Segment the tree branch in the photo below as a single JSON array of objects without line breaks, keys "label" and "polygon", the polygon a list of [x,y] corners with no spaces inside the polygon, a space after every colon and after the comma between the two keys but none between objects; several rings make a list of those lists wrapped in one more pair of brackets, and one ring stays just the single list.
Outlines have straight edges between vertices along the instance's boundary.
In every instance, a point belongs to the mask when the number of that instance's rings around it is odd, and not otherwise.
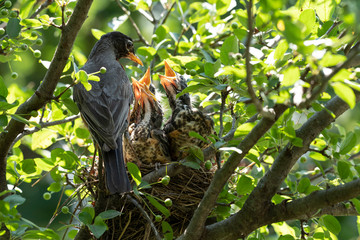
[{"label": "tree branch", "polygon": [[[276,159],[270,169],[259,182],[247,199],[242,209],[232,217],[221,222],[217,223],[206,229],[205,235],[210,237],[206,239],[216,239],[216,234],[221,232],[223,239],[235,239],[246,236],[258,227],[268,223],[261,219],[268,217],[263,214],[272,210],[272,206],[271,199],[272,198],[287,175],[300,156],[307,152],[310,144],[321,132],[326,127],[339,116],[349,109],[348,105],[338,97],[335,97],[325,105],[326,109],[316,113],[299,129],[296,132],[296,136],[303,139],[303,147],[298,147],[294,146],[290,143],[285,146]],[[337,202],[347,200],[350,195],[346,197],[339,196],[332,202],[334,198],[329,198],[331,202],[326,207]],[[356,100],[360,101],[360,93],[356,91]],[[351,183],[358,187],[360,179]],[[333,118],[328,111],[330,111],[336,116]],[[318,205],[311,209],[320,209]],[[353,194],[359,194],[356,189]],[[312,193],[311,196],[317,196],[316,193]],[[234,225],[238,226],[235,230]],[[333,191],[341,191],[339,190],[330,190]],[[279,221],[276,219],[272,222]],[[346,190],[348,187],[344,187]]]},{"label": "tree branch", "polygon": [[143,42],[146,46],[150,46],[150,45],[142,35],[140,30],[139,28],[131,16],[130,12],[123,6],[119,0],[116,0],[116,1],[118,5],[124,12],[128,17],[138,36],[141,42]]},{"label": "tree branch", "polygon": [[261,102],[257,97],[255,93],[254,89],[252,85],[252,72],[250,60],[251,60],[250,51],[252,37],[254,32],[253,25],[253,16],[252,12],[253,2],[252,0],[247,0],[249,1],[244,1],[246,2],[246,6],[248,19],[247,24],[248,22],[248,32],[247,39],[245,45],[245,53],[246,75],[246,79],[247,89],[253,104],[254,104],[258,112],[263,116],[267,118],[272,118],[272,120],[275,116],[273,113],[268,110],[266,110],[262,107],[262,103]]},{"label": "tree branch", "polygon": [[237,147],[242,151],[241,155],[235,152],[231,154],[231,155],[221,169],[217,170],[210,185],[198,207],[195,212],[188,226],[183,235],[178,238],[184,240],[191,240],[200,239],[203,231],[205,222],[216,201],[217,198],[223,187],[229,178],[237,167],[241,160],[245,157],[248,152],[257,142],[271,127],[287,108],[285,105],[277,105],[274,109],[276,114],[275,119],[265,118],[261,119],[259,122]]},{"label": "tree branch", "polygon": [[59,125],[65,123],[70,122],[80,117],[80,115],[74,115],[72,116],[71,116],[61,120],[50,122],[43,122],[39,124],[41,127],[42,128],[38,128],[36,127],[30,130],[25,130],[16,137],[11,146],[10,149],[12,149],[13,145],[18,141],[24,137],[24,136],[32,134],[41,130],[44,128],[52,126]]},{"label": "tree branch", "polygon": [[[52,99],[53,93],[62,74],[62,71],[65,66],[68,59],[77,34],[85,20],[88,12],[93,0],[79,0],[77,3],[73,13],[66,26],[63,28],[61,38],[49,68],[42,82],[34,94],[24,103],[19,106],[15,114],[18,114],[28,119],[30,118],[30,112],[39,109]],[[13,142],[19,134],[23,132],[25,124],[12,119],[9,123],[4,132],[0,133],[0,192],[6,190],[7,190],[6,171],[6,163],[7,155]]]}]

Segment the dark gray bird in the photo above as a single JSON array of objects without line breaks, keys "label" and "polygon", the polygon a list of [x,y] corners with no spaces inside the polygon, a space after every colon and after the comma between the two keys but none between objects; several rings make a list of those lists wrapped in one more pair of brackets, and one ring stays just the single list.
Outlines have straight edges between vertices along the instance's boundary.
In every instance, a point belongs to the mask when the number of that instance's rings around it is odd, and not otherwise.
[{"label": "dark gray bird", "polygon": [[117,61],[121,58],[128,58],[137,63],[142,65],[141,61],[134,53],[134,49],[133,42],[131,38],[119,32],[111,32],[102,36],[100,40],[96,43],[91,52],[86,63],[82,69],[88,73],[98,72],[102,66],[107,69],[106,74],[97,74],[101,81],[89,81],[93,87],[88,92],[80,82],[74,86],[73,97],[79,108],[82,117],[89,129],[95,143],[98,147],[104,162],[107,187],[111,194],[127,192],[131,190],[130,182],[129,182],[123,157],[122,142],[122,135],[127,128],[128,122],[127,123],[130,105],[133,100],[133,94],[130,82],[122,65]]}]

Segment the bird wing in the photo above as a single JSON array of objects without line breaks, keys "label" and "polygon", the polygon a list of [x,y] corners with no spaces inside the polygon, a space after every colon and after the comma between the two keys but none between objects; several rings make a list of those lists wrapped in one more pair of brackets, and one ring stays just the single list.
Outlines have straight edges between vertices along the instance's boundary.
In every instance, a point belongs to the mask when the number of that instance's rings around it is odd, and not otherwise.
[{"label": "bird wing", "polygon": [[[122,68],[117,62],[118,66],[117,66],[108,70],[107,73],[98,75],[101,78],[99,82],[90,81],[92,89],[88,92],[81,83],[74,86],[74,99],[77,104],[86,123],[95,140],[102,146],[104,142],[111,149],[117,149],[116,139],[125,131],[130,104],[132,101],[132,92],[130,83],[126,74]],[[84,70],[88,72],[95,72],[91,71],[84,66]]]}]

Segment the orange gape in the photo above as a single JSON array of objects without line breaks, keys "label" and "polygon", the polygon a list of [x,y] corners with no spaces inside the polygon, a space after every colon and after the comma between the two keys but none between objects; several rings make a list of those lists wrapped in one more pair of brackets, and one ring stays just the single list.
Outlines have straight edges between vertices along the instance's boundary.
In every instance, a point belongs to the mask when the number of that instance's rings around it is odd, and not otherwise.
[{"label": "orange gape", "polygon": [[161,107],[154,94],[156,89],[151,84],[151,78],[150,69],[149,67],[143,77],[138,81],[132,77],[132,83],[135,99],[134,106],[131,112],[129,131],[129,137],[124,139],[125,159],[126,161],[133,162],[139,166],[143,164],[150,164],[171,162],[168,147],[168,141],[165,133],[161,130],[163,115]]}]

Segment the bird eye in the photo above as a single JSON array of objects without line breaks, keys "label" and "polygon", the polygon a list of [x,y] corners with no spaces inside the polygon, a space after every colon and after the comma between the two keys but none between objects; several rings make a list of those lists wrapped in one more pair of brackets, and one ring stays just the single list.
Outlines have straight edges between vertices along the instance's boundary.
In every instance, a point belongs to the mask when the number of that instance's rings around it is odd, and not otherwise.
[{"label": "bird eye", "polygon": [[126,47],[128,51],[134,50],[133,49],[133,45],[132,41],[128,41]]}]

